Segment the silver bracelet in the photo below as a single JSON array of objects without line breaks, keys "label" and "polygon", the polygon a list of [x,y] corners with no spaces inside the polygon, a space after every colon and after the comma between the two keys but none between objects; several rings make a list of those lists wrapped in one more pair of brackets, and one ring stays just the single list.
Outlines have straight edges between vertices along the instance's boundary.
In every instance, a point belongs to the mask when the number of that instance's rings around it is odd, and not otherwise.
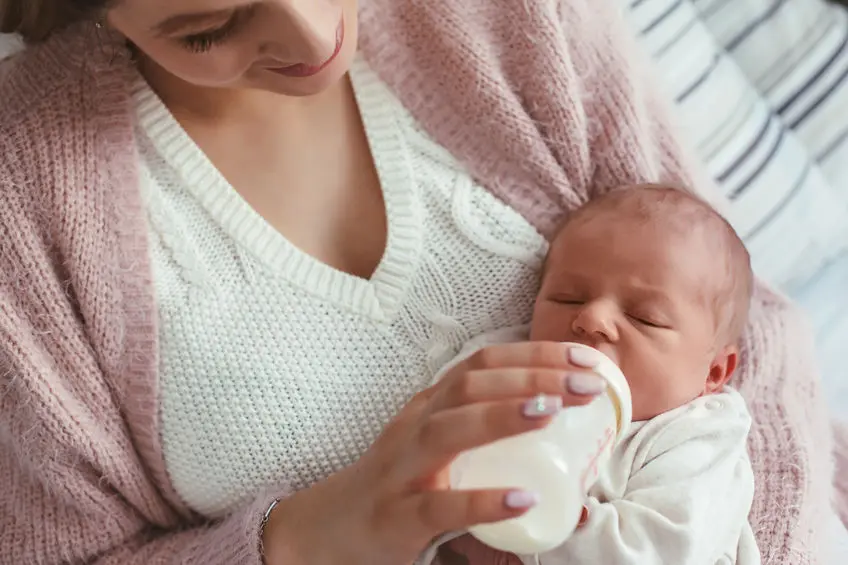
[{"label": "silver bracelet", "polygon": [[260,523],[259,534],[260,532],[259,541],[259,552],[264,564],[265,561],[264,542],[264,532],[272,513],[281,500],[279,499],[274,499],[265,512]]}]

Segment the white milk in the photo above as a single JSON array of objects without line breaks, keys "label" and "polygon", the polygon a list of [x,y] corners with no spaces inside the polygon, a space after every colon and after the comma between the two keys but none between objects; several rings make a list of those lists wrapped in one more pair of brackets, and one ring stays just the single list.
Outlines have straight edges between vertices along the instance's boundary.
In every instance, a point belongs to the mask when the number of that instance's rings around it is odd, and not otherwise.
[{"label": "white milk", "polygon": [[[606,391],[587,406],[566,408],[558,414],[546,428],[505,439],[462,453],[450,467],[451,486],[455,489],[520,488],[539,494],[539,503],[523,516],[497,523],[474,526],[468,531],[482,542],[496,549],[526,555],[546,552],[562,544],[577,527],[587,492],[596,481],[601,470],[609,460],[614,447],[631,423],[632,413],[630,390],[622,372],[612,360],[605,356],[595,372],[609,383]],[[584,345],[568,343],[572,347],[590,348]]]}]

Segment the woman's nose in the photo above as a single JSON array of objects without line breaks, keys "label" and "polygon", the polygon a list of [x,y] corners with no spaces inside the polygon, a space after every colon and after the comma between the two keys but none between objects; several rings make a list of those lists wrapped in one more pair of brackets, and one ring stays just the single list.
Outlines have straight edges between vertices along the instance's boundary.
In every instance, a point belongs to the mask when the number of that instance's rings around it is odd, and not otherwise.
[{"label": "woman's nose", "polygon": [[277,0],[272,3],[272,16],[267,18],[262,34],[265,39],[261,47],[263,54],[278,58],[282,64],[303,64],[317,66],[331,58],[335,50],[343,14],[341,4],[336,0]]},{"label": "woman's nose", "polygon": [[587,303],[583,306],[574,319],[572,325],[572,331],[579,336],[586,337],[592,339],[613,342],[618,340],[618,331],[615,319],[614,309],[612,306],[600,301]]}]

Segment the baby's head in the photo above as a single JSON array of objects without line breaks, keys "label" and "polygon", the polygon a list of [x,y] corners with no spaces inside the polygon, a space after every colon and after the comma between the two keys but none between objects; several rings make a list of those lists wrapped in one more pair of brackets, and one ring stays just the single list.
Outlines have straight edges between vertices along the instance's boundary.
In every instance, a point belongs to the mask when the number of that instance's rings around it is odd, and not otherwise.
[{"label": "baby's head", "polygon": [[733,228],[710,206],[682,190],[660,186],[645,185],[612,191],[574,212],[551,244],[533,317],[531,340],[580,342],[600,349],[615,359],[630,383],[633,400],[634,420],[644,420],[680,406],[701,395],[720,391],[735,369],[739,359],[739,340],[747,321],[753,283],[749,254]]}]

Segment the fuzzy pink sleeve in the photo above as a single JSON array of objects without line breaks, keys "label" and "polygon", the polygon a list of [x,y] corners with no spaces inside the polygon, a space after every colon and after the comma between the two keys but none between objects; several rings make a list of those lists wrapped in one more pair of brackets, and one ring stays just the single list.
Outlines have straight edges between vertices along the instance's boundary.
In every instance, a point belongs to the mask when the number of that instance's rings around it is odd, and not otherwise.
[{"label": "fuzzy pink sleeve", "polygon": [[[0,565],[42,564],[133,565],[170,564],[229,565],[261,565],[260,546],[261,519],[275,495],[261,496],[224,520],[204,523],[169,504],[138,452],[138,441],[131,436],[127,423],[128,404],[141,398],[136,394],[121,398],[102,372],[100,359],[94,354],[88,338],[92,329],[83,326],[74,293],[56,274],[59,268],[51,261],[52,249],[44,232],[32,221],[34,200],[0,173],[0,397]],[[109,328],[106,338],[123,335],[119,328]],[[120,372],[121,381],[128,381],[127,370]]]},{"label": "fuzzy pink sleeve", "polygon": [[259,549],[259,526],[268,502],[258,501],[222,521],[201,526],[161,529],[155,527],[143,517],[106,483],[92,474],[93,470],[85,466],[77,470],[68,469],[62,478],[50,477],[51,485],[34,484],[49,477],[43,475],[22,477],[18,462],[9,457],[8,445],[4,445],[0,454],[0,474],[4,486],[0,496],[0,527],[3,533],[0,545],[0,565],[83,563],[90,565],[136,565],[196,563],[206,565],[260,565],[262,561]]},{"label": "fuzzy pink sleeve", "polygon": [[[206,565],[260,565],[259,532],[262,517],[274,496],[262,496],[224,520],[202,524],[197,521],[176,515],[151,482],[126,435],[118,406],[105,387],[83,385],[71,369],[63,375],[52,359],[39,353],[34,329],[10,312],[8,294],[0,291],[0,409],[0,561],[1,565],[80,563],[95,565],[134,565],[196,563]],[[82,358],[87,352],[74,344],[72,353]],[[100,378],[93,372],[91,380]]]},{"label": "fuzzy pink sleeve", "polygon": [[[72,373],[62,375],[47,357],[36,356],[30,328],[12,322],[5,294],[0,292],[0,297],[0,388],[0,565],[83,563],[91,565],[136,565],[194,563],[205,565],[261,565],[259,545],[261,520],[273,497],[264,495],[224,520],[203,524],[177,515],[160,496],[126,438],[119,410],[105,388],[79,387]],[[76,349],[73,354],[85,356],[85,349]]]}]

